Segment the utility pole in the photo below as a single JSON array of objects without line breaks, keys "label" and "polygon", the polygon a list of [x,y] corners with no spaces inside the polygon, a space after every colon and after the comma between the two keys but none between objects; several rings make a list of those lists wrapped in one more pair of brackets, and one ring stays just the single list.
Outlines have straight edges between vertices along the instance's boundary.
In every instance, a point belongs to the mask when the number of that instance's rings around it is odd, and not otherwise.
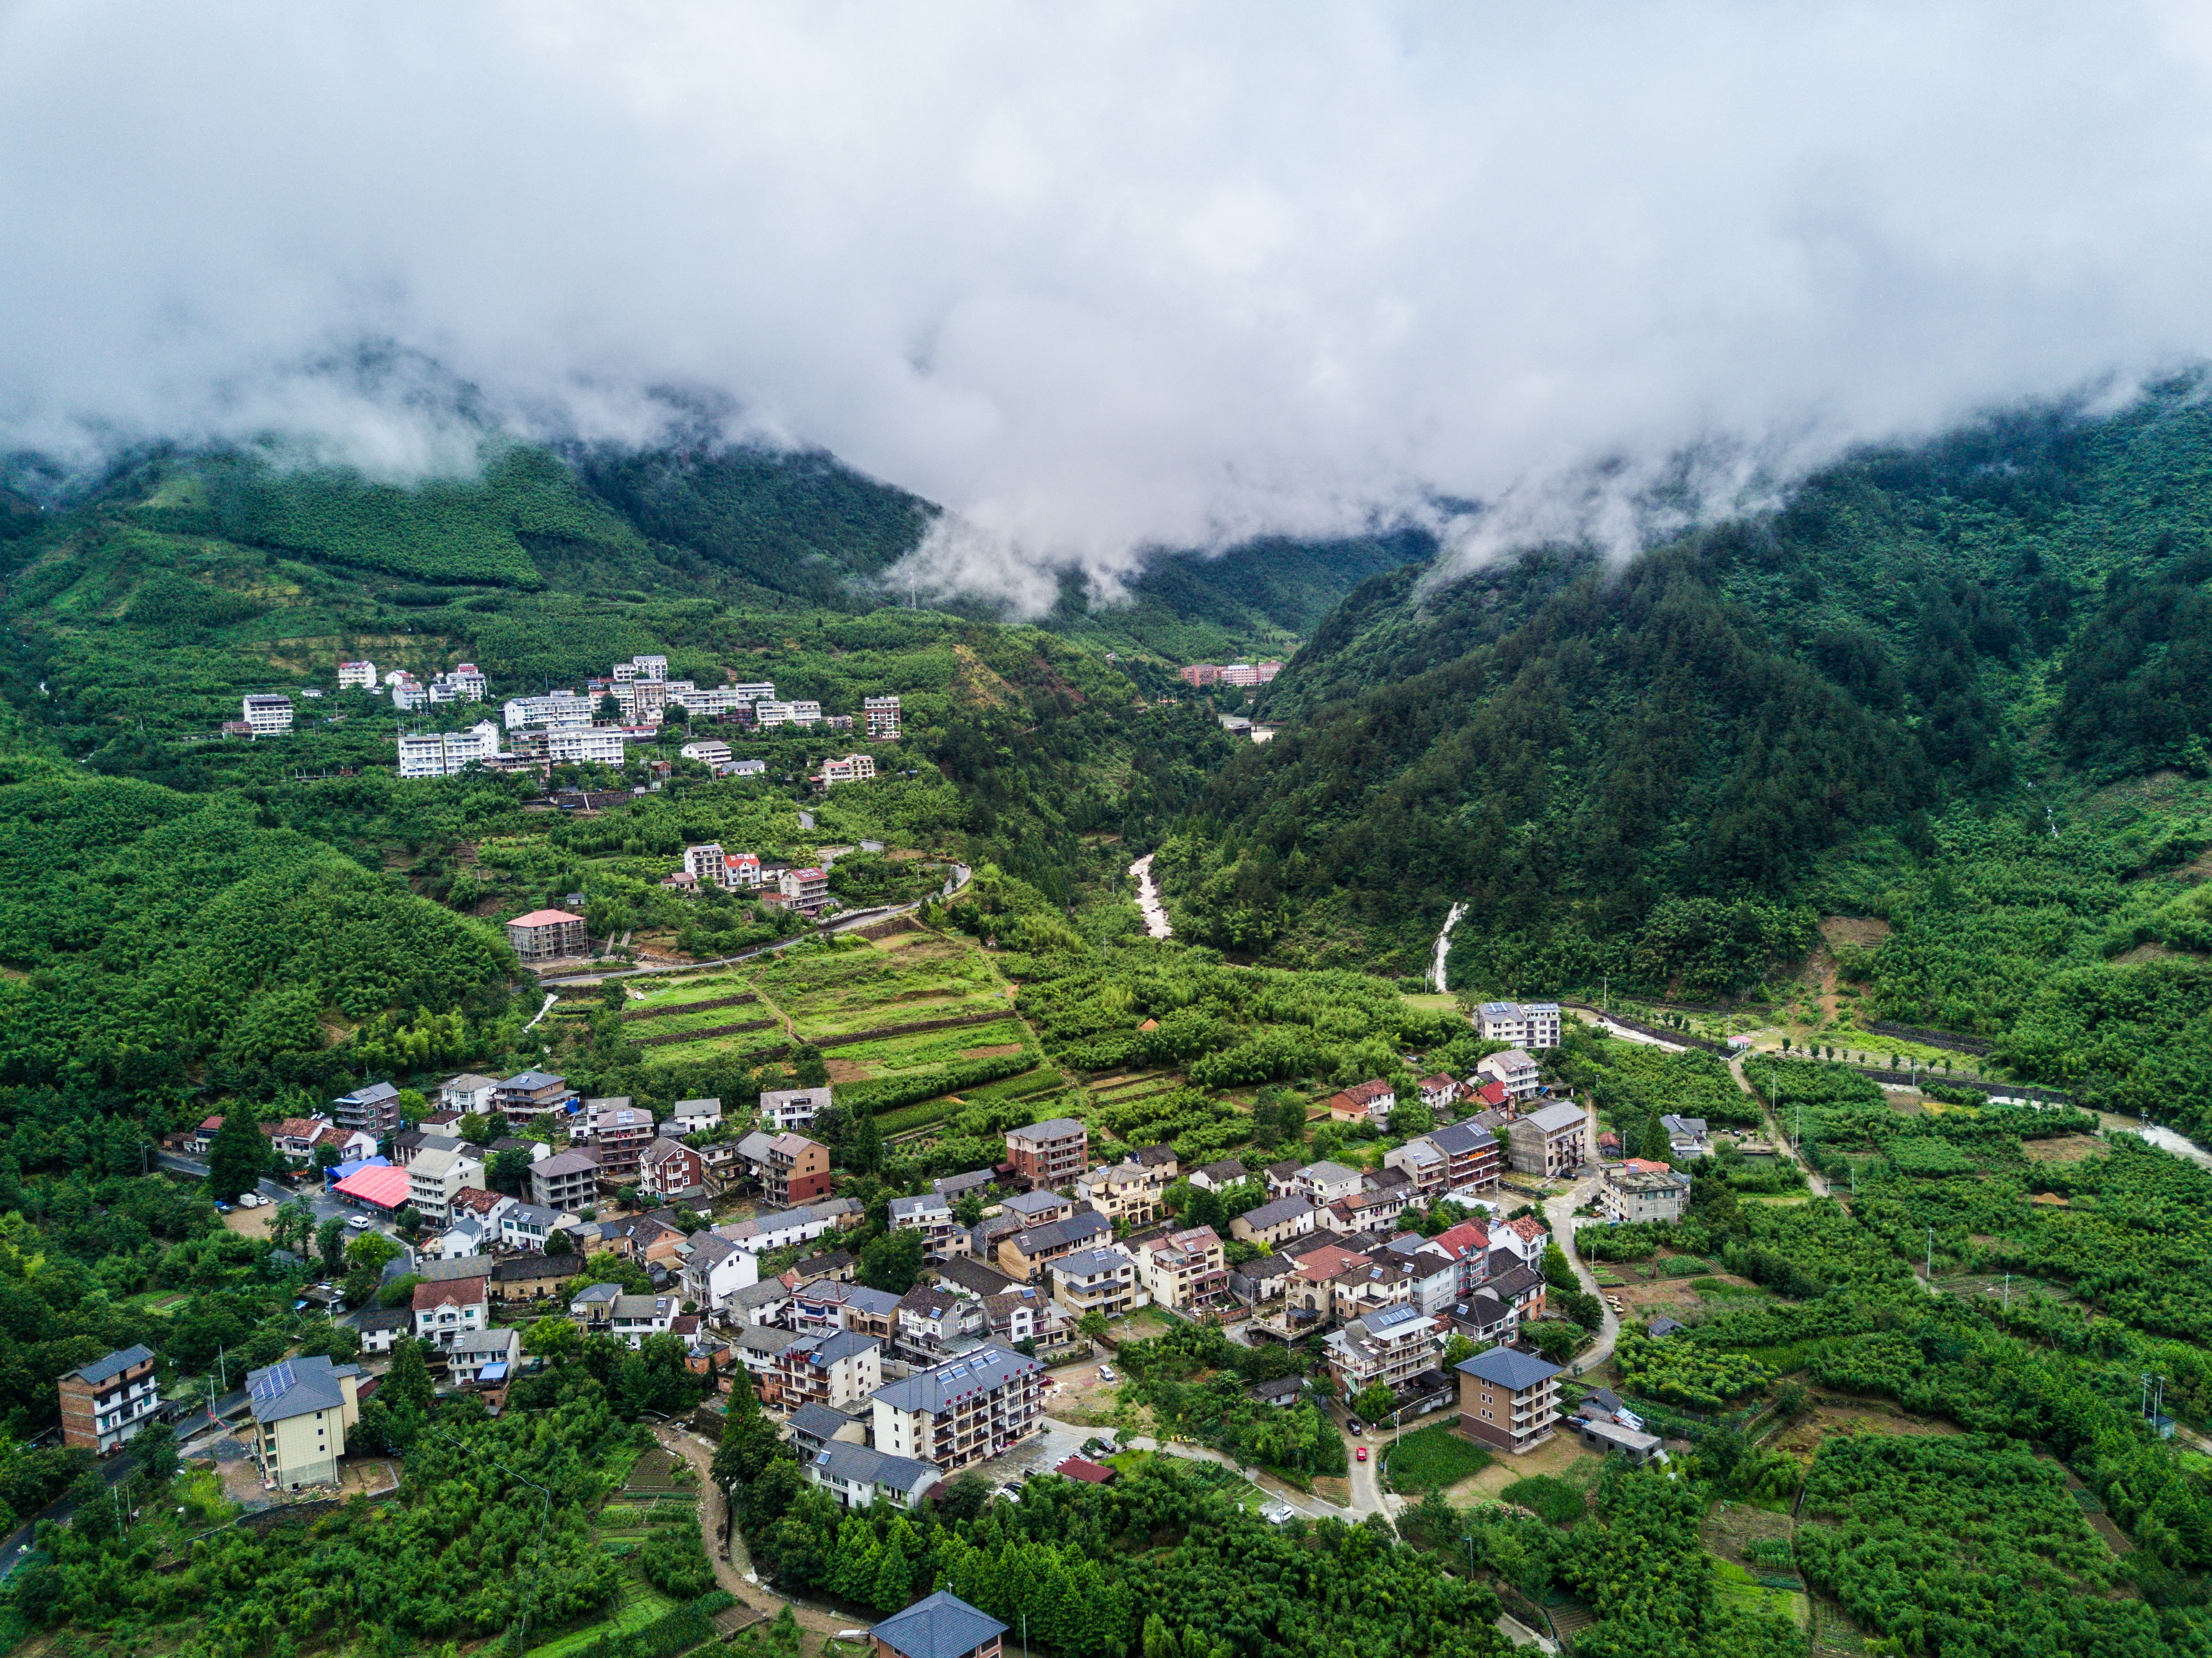
[{"label": "utility pole", "polygon": [[1927,1229],[1927,1260],[1925,1271],[1926,1280],[1932,1289],[1932,1225]]}]

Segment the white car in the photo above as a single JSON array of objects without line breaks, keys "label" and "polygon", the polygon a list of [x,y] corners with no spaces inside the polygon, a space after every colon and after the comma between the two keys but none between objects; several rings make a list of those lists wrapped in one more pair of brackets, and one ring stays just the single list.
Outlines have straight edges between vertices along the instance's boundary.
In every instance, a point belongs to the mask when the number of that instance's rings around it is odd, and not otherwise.
[{"label": "white car", "polygon": [[348,1218],[346,1224],[349,1229],[359,1231],[364,1231],[369,1229],[372,1224],[368,1218],[359,1214]]},{"label": "white car", "polygon": [[1113,1382],[1117,1379],[1111,1367],[1103,1364],[1097,1370],[1097,1379],[1103,1382]]}]

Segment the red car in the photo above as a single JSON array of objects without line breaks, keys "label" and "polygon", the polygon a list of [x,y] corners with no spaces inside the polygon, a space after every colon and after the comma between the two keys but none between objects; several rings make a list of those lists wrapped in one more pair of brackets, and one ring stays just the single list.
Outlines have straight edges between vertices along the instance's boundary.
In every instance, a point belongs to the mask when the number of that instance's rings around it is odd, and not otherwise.
[{"label": "red car", "polygon": [[1363,1462],[1368,1460],[1368,1448],[1364,1445],[1356,1448],[1356,1453],[1357,1460]]}]

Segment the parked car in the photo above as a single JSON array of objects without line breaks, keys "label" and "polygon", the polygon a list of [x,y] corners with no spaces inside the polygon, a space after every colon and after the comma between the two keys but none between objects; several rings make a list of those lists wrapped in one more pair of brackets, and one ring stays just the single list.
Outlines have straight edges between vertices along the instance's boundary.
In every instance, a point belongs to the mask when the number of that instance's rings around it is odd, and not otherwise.
[{"label": "parked car", "polygon": [[220,1213],[228,1213],[232,1212],[233,1206],[226,1202],[216,1200],[216,1206]]},{"label": "parked car", "polygon": [[1100,1364],[1097,1374],[1099,1381],[1106,1382],[1112,1382],[1117,1379],[1112,1369],[1109,1365]]},{"label": "parked car", "polygon": [[372,1224],[367,1216],[355,1215],[348,1219],[346,1224],[349,1228],[356,1230],[368,1230]]},{"label": "parked car", "polygon": [[1364,1462],[1368,1460],[1368,1447],[1362,1445],[1356,1448],[1356,1457],[1358,1461]]}]

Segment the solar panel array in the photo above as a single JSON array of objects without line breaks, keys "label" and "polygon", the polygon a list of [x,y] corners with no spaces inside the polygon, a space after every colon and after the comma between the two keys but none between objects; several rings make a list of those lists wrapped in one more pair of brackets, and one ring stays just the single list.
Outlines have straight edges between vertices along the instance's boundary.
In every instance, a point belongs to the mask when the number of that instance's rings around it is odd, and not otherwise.
[{"label": "solar panel array", "polygon": [[268,1368],[251,1387],[251,1396],[256,1403],[266,1403],[287,1392],[295,1385],[295,1375],[290,1360],[283,1360]]}]

